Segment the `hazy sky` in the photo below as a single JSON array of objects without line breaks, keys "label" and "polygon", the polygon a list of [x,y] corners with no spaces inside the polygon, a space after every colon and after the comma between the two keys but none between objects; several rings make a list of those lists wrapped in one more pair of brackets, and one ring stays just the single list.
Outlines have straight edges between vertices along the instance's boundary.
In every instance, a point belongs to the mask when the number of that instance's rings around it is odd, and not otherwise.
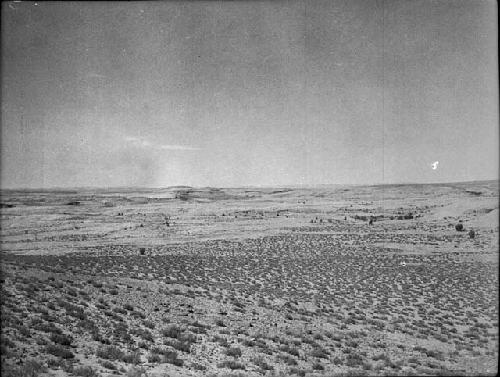
[{"label": "hazy sky", "polygon": [[482,0],[343,1],[132,2],[54,3],[2,2],[1,187],[126,186],[167,186],[171,185],[220,186],[461,181],[498,178],[498,146],[497,2]]}]

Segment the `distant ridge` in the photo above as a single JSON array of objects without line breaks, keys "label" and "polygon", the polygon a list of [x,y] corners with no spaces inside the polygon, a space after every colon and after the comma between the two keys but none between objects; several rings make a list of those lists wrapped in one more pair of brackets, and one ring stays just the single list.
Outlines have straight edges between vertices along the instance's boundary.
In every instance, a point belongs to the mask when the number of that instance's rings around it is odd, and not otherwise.
[{"label": "distant ridge", "polygon": [[267,190],[271,189],[276,190],[303,189],[311,188],[360,187],[374,187],[385,186],[390,187],[415,185],[413,186],[446,185],[481,184],[487,184],[495,182],[498,184],[500,181],[499,179],[491,179],[489,180],[455,181],[451,182],[404,182],[382,183],[348,184],[350,183],[328,184],[295,184],[268,186],[268,185],[259,186],[249,185],[220,187],[206,186],[202,187],[183,185],[179,185],[160,187],[127,186],[105,187],[92,186],[72,187],[33,188],[20,187],[16,188],[0,188],[0,192],[37,192],[42,193],[55,191],[59,193],[75,194],[82,191],[114,191],[118,192],[129,191],[139,191],[143,192],[155,190],[219,190],[224,189],[229,190],[236,189],[240,190],[245,189],[252,190]]}]

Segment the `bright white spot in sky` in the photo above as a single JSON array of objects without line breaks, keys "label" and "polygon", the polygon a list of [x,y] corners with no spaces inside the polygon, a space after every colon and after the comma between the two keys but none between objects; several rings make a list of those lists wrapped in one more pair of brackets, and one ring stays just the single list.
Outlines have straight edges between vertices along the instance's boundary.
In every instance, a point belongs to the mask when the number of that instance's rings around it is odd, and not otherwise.
[{"label": "bright white spot in sky", "polygon": [[433,170],[436,170],[439,163],[439,161],[436,161],[431,164]]}]

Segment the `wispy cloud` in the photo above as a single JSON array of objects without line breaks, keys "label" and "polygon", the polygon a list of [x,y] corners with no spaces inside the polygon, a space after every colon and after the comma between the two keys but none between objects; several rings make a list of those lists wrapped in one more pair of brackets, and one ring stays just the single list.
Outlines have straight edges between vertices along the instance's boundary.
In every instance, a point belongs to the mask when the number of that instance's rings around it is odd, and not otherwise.
[{"label": "wispy cloud", "polygon": [[199,150],[200,148],[190,146],[180,145],[158,145],[159,149],[166,150]]},{"label": "wispy cloud", "polygon": [[107,78],[107,76],[105,76],[105,75],[93,72],[91,72],[87,74],[87,78]]},{"label": "wispy cloud", "polygon": [[131,144],[136,147],[138,147],[159,150],[184,151],[190,151],[199,150],[200,148],[195,147],[187,145],[167,144],[159,144],[153,143],[145,138],[141,137],[130,136],[126,136],[124,139]]}]

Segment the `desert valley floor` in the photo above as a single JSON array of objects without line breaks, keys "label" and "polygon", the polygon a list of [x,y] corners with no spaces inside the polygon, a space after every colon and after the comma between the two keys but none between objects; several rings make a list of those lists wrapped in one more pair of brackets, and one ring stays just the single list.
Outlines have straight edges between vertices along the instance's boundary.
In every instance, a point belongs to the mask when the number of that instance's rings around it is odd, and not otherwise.
[{"label": "desert valley floor", "polygon": [[1,346],[2,376],[323,376],[352,375],[495,375],[498,370],[498,286],[499,194],[498,181],[451,184],[363,186],[329,186],[292,188],[200,189],[191,188],[42,191],[1,191]]}]

